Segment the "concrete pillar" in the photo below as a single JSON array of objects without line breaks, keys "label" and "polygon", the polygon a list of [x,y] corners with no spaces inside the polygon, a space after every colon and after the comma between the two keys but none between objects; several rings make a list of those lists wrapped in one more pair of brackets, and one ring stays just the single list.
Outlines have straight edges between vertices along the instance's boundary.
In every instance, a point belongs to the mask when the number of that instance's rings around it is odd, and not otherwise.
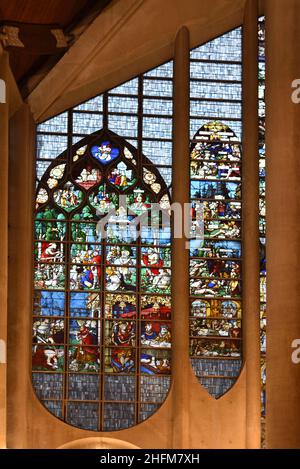
[{"label": "concrete pillar", "polygon": [[267,397],[266,416],[266,438],[267,448],[300,448],[300,364],[292,363],[292,342],[296,339],[300,339],[300,278],[299,274],[300,254],[300,224],[299,220],[300,194],[300,161],[299,157],[300,137],[300,105],[292,101],[292,82],[300,77],[300,4],[299,0],[266,0],[266,147],[268,156],[266,162],[266,202],[267,246],[267,293],[268,307],[267,344],[266,360],[267,364],[267,376],[266,393]]},{"label": "concrete pillar", "polygon": [[7,371],[6,360],[7,326],[7,306],[8,264],[7,257],[8,235],[8,131],[9,109],[6,90],[8,74],[8,54],[0,49],[0,77],[1,81],[0,112],[0,131],[1,153],[0,176],[0,247],[0,282],[1,286],[0,291],[0,448],[6,448],[6,410],[7,404],[6,397],[7,393],[6,388],[6,375]]},{"label": "concrete pillar", "polygon": [[[189,354],[189,252],[186,246],[186,241],[184,237],[172,239],[172,294],[173,334],[172,363],[173,387],[173,448],[190,448],[189,427],[189,401],[188,384],[190,367]],[[172,201],[180,204],[183,210],[184,204],[189,204],[189,30],[183,26],[178,32],[175,43],[174,78],[174,122],[173,127],[174,133],[173,146],[173,186]]]},{"label": "concrete pillar", "polygon": [[258,0],[248,0],[246,4],[243,28],[243,156],[243,245],[243,322],[244,356],[246,371],[246,448],[252,449],[260,448],[260,295],[259,272],[260,267],[259,252],[259,169],[258,146],[258,24]]},{"label": "concrete pillar", "polygon": [[8,326],[8,410],[7,445],[11,448],[26,448],[28,435],[27,430],[27,417],[29,409],[28,389],[30,385],[31,353],[32,282],[32,264],[33,246],[32,242],[33,224],[32,220],[34,204],[33,194],[34,182],[34,127],[32,117],[28,105],[24,104],[11,120],[10,127],[10,152],[9,185],[9,291],[8,305],[9,317]]}]

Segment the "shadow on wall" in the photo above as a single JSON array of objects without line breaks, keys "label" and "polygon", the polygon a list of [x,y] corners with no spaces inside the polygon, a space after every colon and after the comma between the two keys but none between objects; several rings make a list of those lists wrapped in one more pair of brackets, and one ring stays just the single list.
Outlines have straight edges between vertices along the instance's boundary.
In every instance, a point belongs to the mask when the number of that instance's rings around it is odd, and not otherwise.
[{"label": "shadow on wall", "polygon": [[101,437],[91,437],[89,438],[79,439],[71,441],[57,448],[59,449],[140,449],[140,448],[130,443],[118,439]]}]

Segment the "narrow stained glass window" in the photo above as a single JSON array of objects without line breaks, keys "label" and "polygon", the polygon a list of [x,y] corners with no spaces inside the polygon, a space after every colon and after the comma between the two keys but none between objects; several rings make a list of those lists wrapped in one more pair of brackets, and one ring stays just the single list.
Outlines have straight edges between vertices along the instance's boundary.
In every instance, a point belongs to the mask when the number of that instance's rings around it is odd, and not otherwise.
[{"label": "narrow stained glass window", "polygon": [[193,369],[199,381],[213,397],[219,398],[231,388],[239,375],[242,363],[242,330],[241,326],[242,314],[241,290],[242,260],[242,239],[241,148],[242,128],[241,117],[242,111],[241,94],[242,90],[241,71],[242,29],[238,28],[192,51],[190,55],[191,69],[191,112],[190,193],[193,224],[197,224],[197,214],[203,214],[204,233],[202,237],[191,240],[190,247],[190,354]]}]

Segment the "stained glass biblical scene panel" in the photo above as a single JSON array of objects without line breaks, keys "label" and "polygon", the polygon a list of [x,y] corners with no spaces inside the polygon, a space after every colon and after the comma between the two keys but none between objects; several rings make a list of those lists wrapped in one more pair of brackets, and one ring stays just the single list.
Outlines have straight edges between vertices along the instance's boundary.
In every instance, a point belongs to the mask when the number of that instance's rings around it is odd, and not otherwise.
[{"label": "stained glass biblical scene panel", "polygon": [[266,207],[265,196],[266,174],[265,168],[266,166],[265,140],[265,120],[266,116],[265,109],[265,24],[265,17],[260,17],[258,23],[258,41],[259,45],[258,56],[258,64],[259,68],[258,73],[259,87],[258,91],[259,99],[259,154],[259,223],[260,249],[260,297],[261,301],[260,308],[260,332],[261,354],[261,409],[262,431],[262,447],[265,447],[265,428],[266,406],[266,329],[267,325],[266,300],[266,220]]},{"label": "stained glass biblical scene panel", "polygon": [[[160,214],[160,209],[168,210],[170,203],[168,187],[171,183],[172,115],[172,64],[165,64],[161,70],[165,87],[169,90],[167,102],[153,89],[150,97],[143,96],[143,76],[87,102],[64,114],[64,128],[61,118],[54,120],[53,135],[58,136],[72,127],[73,132],[68,153],[58,154],[48,168],[41,166],[43,174],[37,189],[34,231],[34,297],[32,353],[33,384],[39,398],[48,410],[62,420],[79,428],[98,431],[111,431],[127,428],[145,420],[156,411],[166,397],[170,387],[171,363],[171,227]],[[51,129],[51,123],[45,123],[38,128],[38,136],[44,138]],[[160,76],[158,71],[144,79],[152,85]],[[143,129],[140,114],[142,109],[148,120]],[[155,149],[148,159],[142,153],[152,148],[153,143]],[[102,122],[111,127],[101,130]],[[84,137],[96,130],[96,135]],[[130,137],[130,142],[121,137]]]}]

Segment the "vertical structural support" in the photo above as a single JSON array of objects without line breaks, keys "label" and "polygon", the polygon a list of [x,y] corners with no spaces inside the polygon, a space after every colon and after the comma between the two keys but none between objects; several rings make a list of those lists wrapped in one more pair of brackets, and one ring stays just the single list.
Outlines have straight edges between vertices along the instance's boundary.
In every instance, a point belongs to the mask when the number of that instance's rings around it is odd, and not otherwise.
[{"label": "vertical structural support", "polygon": [[6,376],[7,371],[6,358],[7,330],[7,297],[8,275],[8,258],[7,254],[8,246],[8,123],[9,115],[6,86],[8,75],[8,54],[0,49],[0,90],[1,94],[0,99],[0,131],[1,153],[0,178],[1,182],[0,187],[0,277],[0,375],[0,448],[6,448],[6,417],[7,403],[6,399],[7,393],[6,385],[7,381]]},{"label": "vertical structural support", "polygon": [[[189,448],[189,413],[188,390],[188,374],[190,367],[189,356],[189,253],[186,243],[187,240],[184,235],[180,238],[173,238],[172,243],[172,294],[173,328],[172,368],[173,378],[173,448]],[[174,136],[173,142],[174,146],[173,157],[173,183],[172,202],[180,205],[183,213],[185,205],[189,203],[189,30],[183,26],[178,32],[175,43],[174,78],[174,122],[173,126]],[[184,229],[182,222],[182,233]]]},{"label": "vertical structural support", "polygon": [[34,154],[34,127],[32,117],[28,105],[24,104],[13,116],[10,123],[9,207],[9,271],[8,328],[8,417],[7,436],[8,448],[27,448],[27,415],[29,411],[28,391],[30,384],[30,342],[31,332],[30,328],[32,308],[32,233]]},{"label": "vertical structural support", "polygon": [[[266,354],[267,372],[266,393],[267,397],[266,418],[266,438],[267,448],[300,448],[300,363],[295,362],[299,359],[300,323],[300,277],[299,273],[300,255],[300,224],[299,220],[300,194],[300,161],[299,157],[300,137],[300,80],[300,56],[299,52],[300,36],[300,0],[266,0],[266,148],[268,156],[266,162],[266,205],[267,247],[267,297],[268,301],[267,350]],[[292,348],[292,343],[298,338],[298,351]],[[291,88],[294,80],[298,80],[295,89]],[[294,362],[291,354],[295,352]]]},{"label": "vertical structural support", "polygon": [[258,4],[257,0],[248,0],[246,4],[243,28],[243,149],[243,256],[244,260],[243,271],[243,317],[244,353],[246,368],[246,448],[253,449],[260,447],[260,326],[260,281],[259,274],[260,270],[259,247],[259,169],[258,146]]}]

